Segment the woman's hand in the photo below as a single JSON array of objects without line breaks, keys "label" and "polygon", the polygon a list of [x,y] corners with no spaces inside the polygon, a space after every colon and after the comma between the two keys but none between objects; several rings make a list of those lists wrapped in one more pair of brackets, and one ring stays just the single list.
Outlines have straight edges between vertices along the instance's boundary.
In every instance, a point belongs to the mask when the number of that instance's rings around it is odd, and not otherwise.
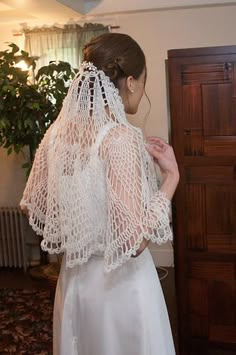
[{"label": "woman's hand", "polygon": [[166,196],[169,200],[171,200],[178,184],[179,180],[179,174],[178,167],[174,153],[173,148],[162,139],[154,137],[148,137],[146,147],[147,151],[153,156],[154,160],[158,165],[160,169],[163,176],[163,180],[160,189]]},{"label": "woman's hand", "polygon": [[163,175],[163,177],[165,177],[170,174],[175,176],[179,176],[178,166],[176,160],[173,149],[170,145],[166,143],[163,139],[155,137],[148,137],[147,140],[146,148],[150,155],[152,155],[154,159],[155,163],[157,163]]}]

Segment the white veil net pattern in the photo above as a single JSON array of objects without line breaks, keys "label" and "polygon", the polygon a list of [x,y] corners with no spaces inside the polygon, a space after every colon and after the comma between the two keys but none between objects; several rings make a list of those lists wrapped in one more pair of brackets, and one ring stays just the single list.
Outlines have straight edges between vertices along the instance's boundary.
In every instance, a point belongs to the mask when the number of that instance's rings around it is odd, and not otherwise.
[{"label": "white veil net pattern", "polygon": [[36,233],[43,236],[41,244],[42,249],[51,253],[66,253],[66,265],[70,267],[87,262],[93,253],[104,257],[105,271],[110,271],[123,263],[136,253],[144,238],[160,244],[172,239],[169,217],[170,202],[158,188],[153,160],[146,151],[141,130],[131,125],[127,120],[118,90],[105,74],[91,63],[84,62],[70,87],[57,120],[50,126],[38,148],[30,175],[20,205],[28,208],[30,224]]}]

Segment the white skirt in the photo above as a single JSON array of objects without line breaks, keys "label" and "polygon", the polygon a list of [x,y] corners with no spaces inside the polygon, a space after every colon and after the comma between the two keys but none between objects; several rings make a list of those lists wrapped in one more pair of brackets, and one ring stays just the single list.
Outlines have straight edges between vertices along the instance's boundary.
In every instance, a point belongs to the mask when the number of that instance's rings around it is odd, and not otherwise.
[{"label": "white skirt", "polygon": [[92,256],[88,263],[71,269],[65,267],[65,260],[63,260],[56,291],[54,307],[53,338],[53,355],[174,355],[175,353],[168,315],[162,290],[152,257],[147,247],[137,258],[132,258],[123,265],[110,273],[103,273],[104,262],[102,257]]}]

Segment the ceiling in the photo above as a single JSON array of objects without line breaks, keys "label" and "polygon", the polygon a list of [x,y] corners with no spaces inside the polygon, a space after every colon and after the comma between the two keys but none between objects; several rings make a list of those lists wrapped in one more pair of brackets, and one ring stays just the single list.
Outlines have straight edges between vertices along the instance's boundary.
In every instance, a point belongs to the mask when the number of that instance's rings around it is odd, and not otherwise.
[{"label": "ceiling", "polygon": [[82,19],[86,20],[86,17],[96,16],[97,17],[112,14],[133,11],[145,11],[149,10],[185,7],[223,5],[236,4],[236,1],[208,0],[127,0],[121,0],[117,1],[111,0],[0,0],[0,24],[13,23],[28,23],[32,21],[40,21],[44,23],[55,21],[58,22],[73,19],[77,20]]}]

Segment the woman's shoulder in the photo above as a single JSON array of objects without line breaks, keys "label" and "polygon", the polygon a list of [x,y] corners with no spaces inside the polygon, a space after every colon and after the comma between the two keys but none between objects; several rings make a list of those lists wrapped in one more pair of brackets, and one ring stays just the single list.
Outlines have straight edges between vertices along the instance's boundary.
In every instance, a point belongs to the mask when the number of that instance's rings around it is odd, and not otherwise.
[{"label": "woman's shoulder", "polygon": [[143,137],[140,130],[136,129],[135,127],[130,124],[123,123],[119,123],[114,125],[109,131],[103,140],[100,152],[103,159],[107,159],[109,160],[114,159],[116,160],[122,158],[132,159],[135,157],[140,157],[141,159],[144,144]]},{"label": "woman's shoulder", "polygon": [[142,142],[143,138],[142,131],[138,128],[128,123],[116,123],[118,124],[114,124],[114,125],[109,131],[106,138],[106,143],[114,144],[117,143],[127,142],[131,143],[135,143],[137,144]]}]

